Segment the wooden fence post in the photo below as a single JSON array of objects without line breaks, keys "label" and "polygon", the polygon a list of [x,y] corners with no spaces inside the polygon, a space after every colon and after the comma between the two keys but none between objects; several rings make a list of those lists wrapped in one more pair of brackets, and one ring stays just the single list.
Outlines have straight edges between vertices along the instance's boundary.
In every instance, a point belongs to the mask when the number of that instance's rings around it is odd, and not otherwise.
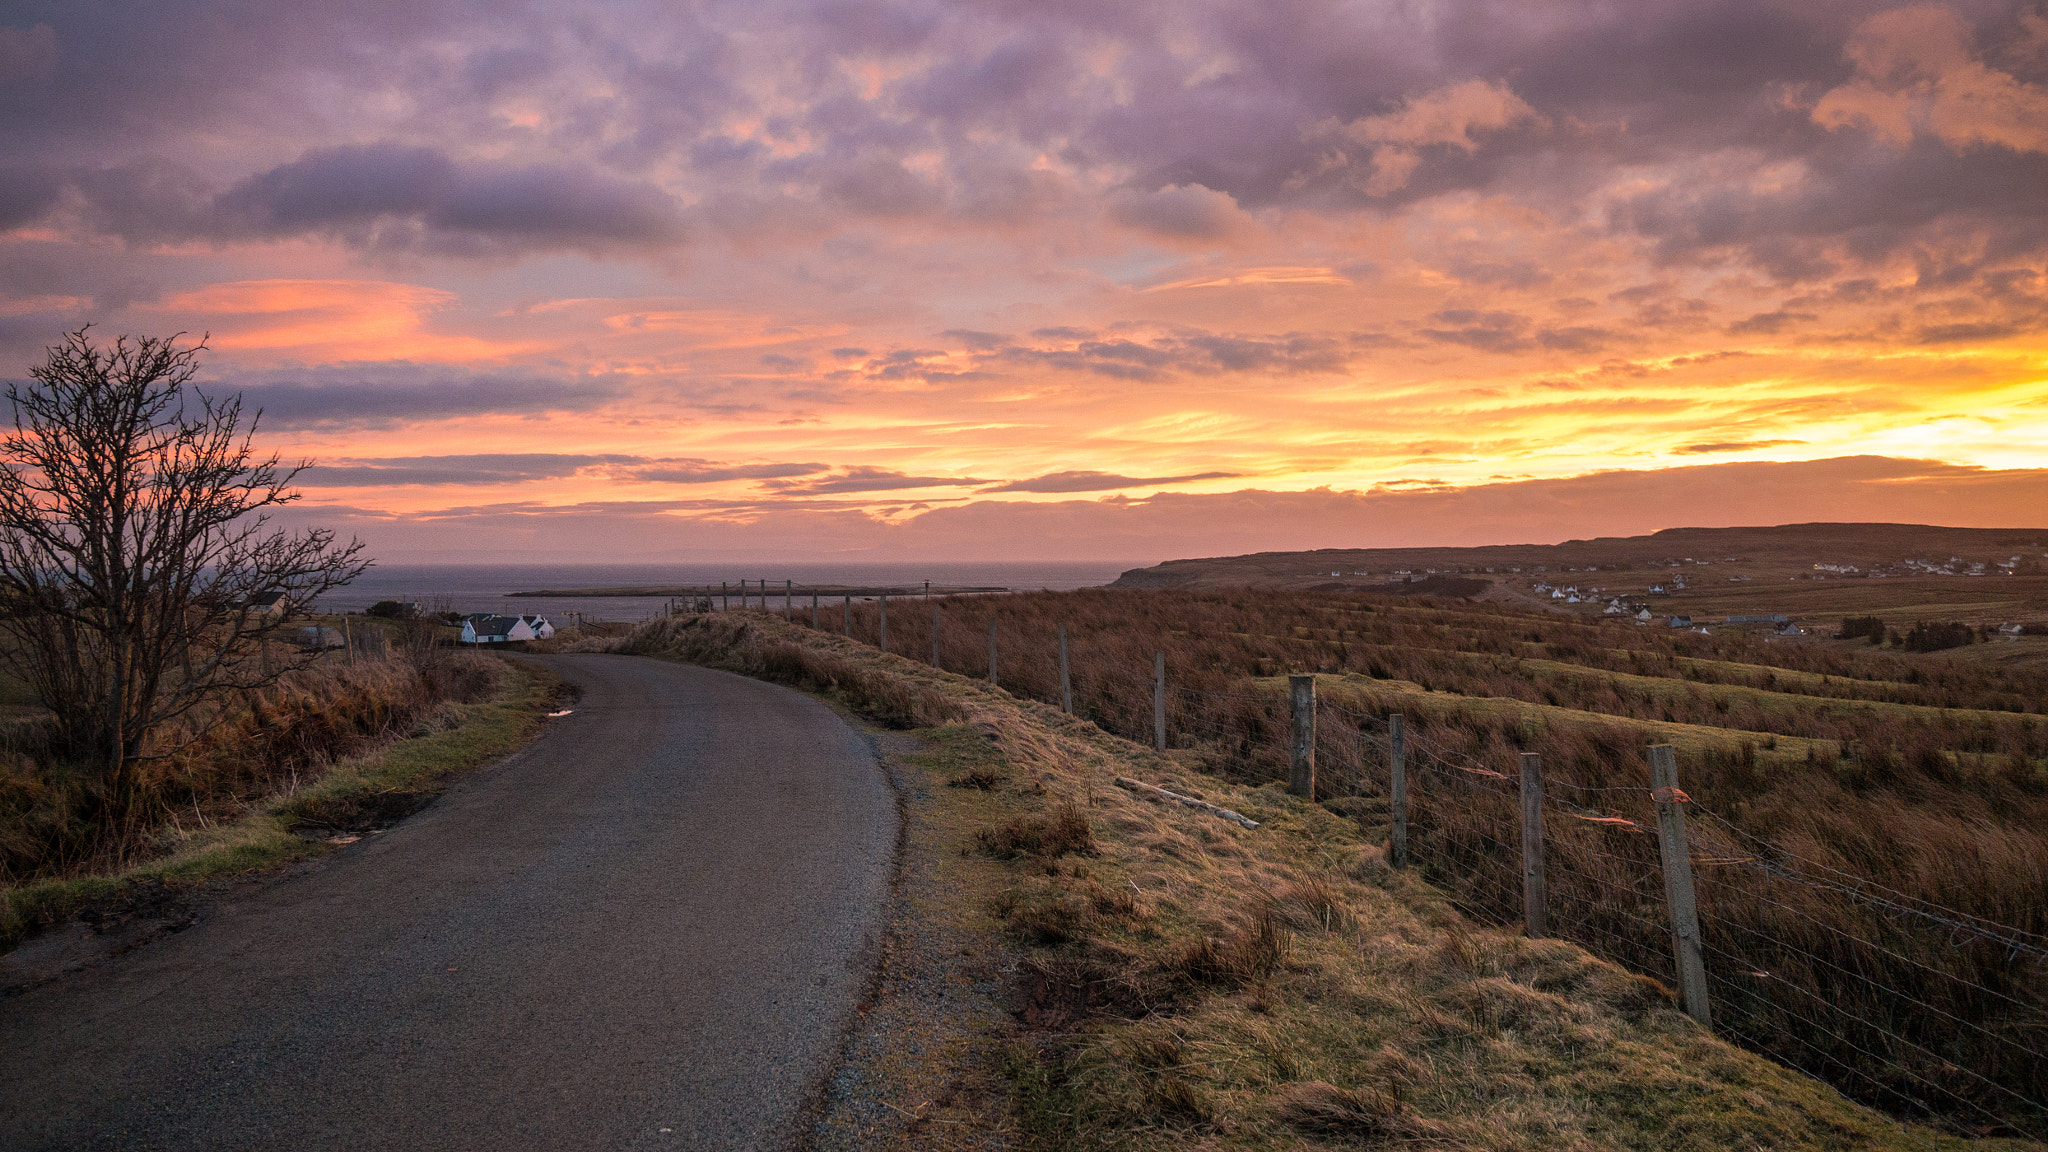
[{"label": "wooden fence post", "polygon": [[932,611],[932,666],[936,669],[940,667],[940,641],[941,609],[935,607]]},{"label": "wooden fence post", "polygon": [[1674,951],[1684,1011],[1704,1027],[1711,1027],[1703,953],[1687,837],[1687,824],[1683,804],[1690,800],[1677,786],[1674,746],[1662,743],[1648,748],[1652,772],[1653,798],[1657,811],[1661,861],[1673,927]]},{"label": "wooden fence post", "polygon": [[1065,624],[1061,623],[1057,627],[1059,673],[1060,677],[1062,706],[1063,713],[1073,714],[1071,685],[1069,671],[1069,661],[1067,632]]},{"label": "wooden fence post", "polygon": [[1290,675],[1289,681],[1292,728],[1289,792],[1313,800],[1315,779],[1315,677],[1311,675]]},{"label": "wooden fence post", "polygon": [[819,629],[819,591],[814,587],[812,595],[811,616],[811,627],[814,631]]},{"label": "wooden fence post", "polygon": [[879,648],[885,654],[888,650],[887,623],[887,596],[885,592],[879,596],[879,622],[878,626]]},{"label": "wooden fence post", "polygon": [[730,596],[729,585],[727,581],[721,581],[721,610],[730,611]]},{"label": "wooden fence post", "polygon": [[992,688],[998,686],[998,659],[997,636],[997,622],[992,615],[989,621],[988,638],[989,665],[988,672],[988,682]]},{"label": "wooden fence post", "polygon": [[1405,770],[1405,737],[1404,718],[1402,714],[1390,714],[1388,718],[1391,832],[1389,845],[1391,866],[1402,869],[1407,863],[1408,786]]},{"label": "wooden fence post", "polygon": [[1522,843],[1525,925],[1527,935],[1533,939],[1547,936],[1547,903],[1544,852],[1543,787],[1539,754],[1523,752],[1520,756],[1522,813]]},{"label": "wooden fence post", "polygon": [[844,602],[842,619],[844,635],[849,638],[851,637],[851,604],[852,600],[851,593],[846,593]]},{"label": "wooden fence post", "polygon": [[1164,651],[1157,651],[1155,655],[1154,700],[1153,699],[1155,749],[1162,754],[1166,749],[1166,680]]},{"label": "wooden fence post", "polygon": [[785,595],[784,614],[786,622],[790,622],[792,618],[793,581],[785,579]]}]

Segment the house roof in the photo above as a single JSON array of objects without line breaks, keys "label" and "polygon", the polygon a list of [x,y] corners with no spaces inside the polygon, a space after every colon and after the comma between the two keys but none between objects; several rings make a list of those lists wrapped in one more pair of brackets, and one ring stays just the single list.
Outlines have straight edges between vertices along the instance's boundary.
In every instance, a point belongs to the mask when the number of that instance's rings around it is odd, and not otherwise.
[{"label": "house roof", "polygon": [[522,623],[521,618],[514,616],[486,616],[479,618],[473,618],[470,622],[476,636],[505,636]]}]

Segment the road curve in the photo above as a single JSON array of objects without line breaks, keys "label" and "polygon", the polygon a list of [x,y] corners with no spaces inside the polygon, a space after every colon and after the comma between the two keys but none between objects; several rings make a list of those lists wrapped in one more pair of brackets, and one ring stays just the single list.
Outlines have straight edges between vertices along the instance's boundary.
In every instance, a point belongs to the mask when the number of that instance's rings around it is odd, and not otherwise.
[{"label": "road curve", "polygon": [[784,1147],[796,1134],[805,1100],[829,1067],[875,956],[896,834],[895,801],[866,741],[821,704],[783,688],[700,668],[614,655],[542,658],[585,692],[575,711],[518,756],[460,783],[424,812],[298,873],[217,906],[197,926],[123,958],[0,1002],[0,1149],[747,1149]]}]

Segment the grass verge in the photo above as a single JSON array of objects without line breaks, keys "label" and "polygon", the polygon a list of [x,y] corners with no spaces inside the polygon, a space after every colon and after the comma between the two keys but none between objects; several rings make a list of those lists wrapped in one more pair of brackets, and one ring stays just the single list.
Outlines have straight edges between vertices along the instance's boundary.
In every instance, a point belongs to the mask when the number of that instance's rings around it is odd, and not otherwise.
[{"label": "grass verge", "polygon": [[309,784],[255,805],[240,819],[179,831],[165,855],[114,874],[33,881],[0,891],[0,952],[6,952],[34,932],[98,907],[118,903],[137,886],[195,887],[208,881],[323,854],[339,842],[409,814],[436,796],[452,775],[516,750],[534,736],[561,686],[557,678],[535,664],[509,664],[504,680],[490,700],[474,703],[446,702],[413,728],[408,737],[338,762]]},{"label": "grass verge", "polygon": [[[1190,755],[1161,755],[986,684],[763,617],[665,622],[620,646],[803,684],[831,698],[839,692],[800,667],[841,668],[862,699],[918,700],[926,752],[897,757],[912,819],[905,873],[926,878],[889,948],[925,966],[919,979],[897,978],[898,996],[948,1005],[943,989],[986,980],[1002,1010],[980,1025],[953,1024],[941,1043],[901,1020],[916,1011],[889,1002],[890,972],[869,1015],[895,1021],[863,1041],[861,1085],[881,1106],[852,1112],[862,1148],[1315,1148],[1386,1144],[1469,1149],[2016,1149],[2042,1146],[2009,1139],[1966,1140],[1859,1106],[1825,1085],[1723,1041],[1676,1011],[1668,989],[1559,940],[1532,940],[1472,923],[1415,873],[1388,868],[1373,808],[1349,797],[1312,805],[1273,786],[1250,787],[1198,772]],[[1233,809],[1260,823],[1252,830],[1116,787],[1124,775]]]}]

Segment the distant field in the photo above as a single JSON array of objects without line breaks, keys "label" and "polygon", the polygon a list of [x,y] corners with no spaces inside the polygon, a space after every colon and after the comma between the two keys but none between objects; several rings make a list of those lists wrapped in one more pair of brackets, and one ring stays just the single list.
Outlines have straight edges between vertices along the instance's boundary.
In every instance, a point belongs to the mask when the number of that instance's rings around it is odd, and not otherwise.
[{"label": "distant field", "polygon": [[1848,615],[1879,615],[1896,622],[1959,620],[1974,623],[2048,621],[2048,576],[1981,577],[1945,577],[1876,579],[1837,579],[1807,582],[1782,581],[1766,585],[1753,583],[1723,587],[1706,582],[1662,601],[1668,611],[1714,616],[1776,612],[1816,621]]}]

